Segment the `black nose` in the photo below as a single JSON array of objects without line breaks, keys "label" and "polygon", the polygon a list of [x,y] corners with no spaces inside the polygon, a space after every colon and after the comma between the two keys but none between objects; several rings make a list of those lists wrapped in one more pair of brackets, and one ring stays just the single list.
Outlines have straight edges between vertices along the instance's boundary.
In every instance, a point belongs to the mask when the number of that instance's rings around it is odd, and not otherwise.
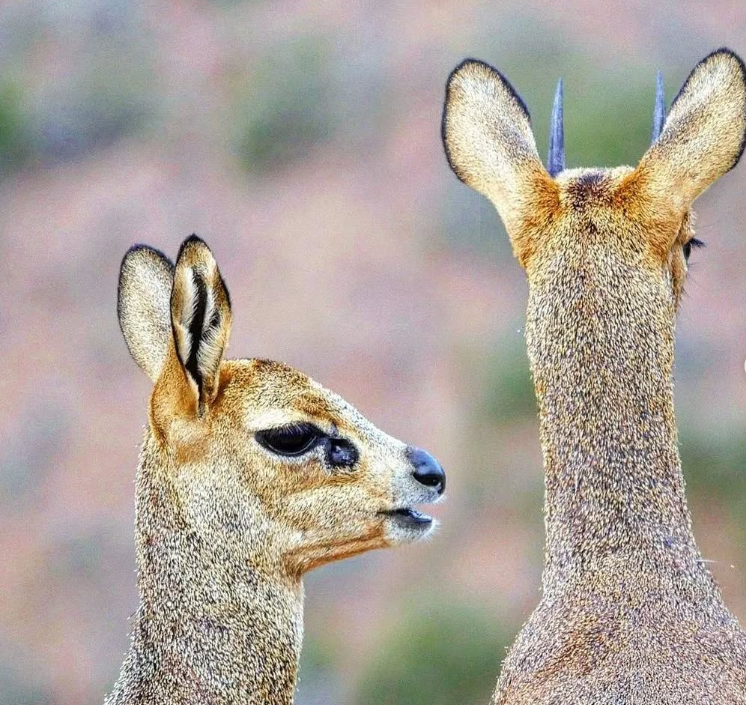
[{"label": "black nose", "polygon": [[444,493],[446,482],[446,476],[444,470],[434,457],[424,450],[417,448],[409,447],[407,450],[407,456],[414,468],[413,473],[413,477],[420,483],[428,487],[432,487],[440,494]]}]

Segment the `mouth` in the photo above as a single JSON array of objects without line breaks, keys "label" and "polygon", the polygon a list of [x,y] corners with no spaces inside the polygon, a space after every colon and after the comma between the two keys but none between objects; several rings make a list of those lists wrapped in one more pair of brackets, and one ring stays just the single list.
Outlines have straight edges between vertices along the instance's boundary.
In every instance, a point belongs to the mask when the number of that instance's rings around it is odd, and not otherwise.
[{"label": "mouth", "polygon": [[380,514],[389,517],[403,526],[425,528],[430,526],[433,522],[433,518],[410,507],[403,508],[379,512]]}]

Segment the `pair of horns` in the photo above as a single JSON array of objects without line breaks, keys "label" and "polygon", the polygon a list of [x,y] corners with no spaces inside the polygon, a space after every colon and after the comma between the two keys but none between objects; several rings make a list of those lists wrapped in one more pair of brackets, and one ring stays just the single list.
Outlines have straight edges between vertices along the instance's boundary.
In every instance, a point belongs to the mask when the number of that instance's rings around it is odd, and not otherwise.
[{"label": "pair of horns", "polygon": [[[563,82],[560,78],[556,90],[550,122],[549,145],[547,163],[547,171],[553,177],[565,169],[564,129],[563,124]],[[665,99],[662,73],[658,70],[656,80],[656,92],[651,139],[651,144],[657,141],[661,133],[666,118]]]}]

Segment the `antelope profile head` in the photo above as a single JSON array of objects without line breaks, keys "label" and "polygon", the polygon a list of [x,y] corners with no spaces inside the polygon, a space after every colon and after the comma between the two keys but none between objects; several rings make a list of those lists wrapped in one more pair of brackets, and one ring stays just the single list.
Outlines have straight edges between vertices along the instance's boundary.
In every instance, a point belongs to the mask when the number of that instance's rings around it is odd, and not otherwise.
[{"label": "antelope profile head", "polygon": [[348,403],[302,373],[282,363],[258,359],[225,360],[232,320],[230,297],[212,253],[202,240],[193,235],[183,243],[174,267],[162,253],[145,246],[132,247],[122,262],[119,290],[119,315],[121,328],[133,358],[153,382],[144,454],[153,459],[147,468],[160,477],[169,497],[178,507],[185,522],[223,546],[233,545],[268,570],[297,576],[314,567],[373,549],[414,541],[428,535],[435,521],[414,507],[439,500],[445,488],[445,473],[431,455],[384,434]]}]

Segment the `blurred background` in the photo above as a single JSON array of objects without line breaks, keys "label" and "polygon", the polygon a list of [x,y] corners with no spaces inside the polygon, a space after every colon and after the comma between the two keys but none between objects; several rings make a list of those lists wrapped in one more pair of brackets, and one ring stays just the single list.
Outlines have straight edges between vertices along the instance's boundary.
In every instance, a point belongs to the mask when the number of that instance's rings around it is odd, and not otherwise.
[{"label": "blurred background", "polygon": [[[348,399],[381,428],[437,455],[449,472],[449,501],[437,510],[443,527],[429,544],[372,554],[321,569],[307,578],[306,638],[298,705],[469,705],[488,702],[506,648],[540,596],[543,480],[535,408],[522,336],[526,286],[492,206],[455,180],[443,157],[439,133],[444,81],[464,56],[482,57],[506,73],[529,105],[542,155],[555,81],[564,76],[568,166],[635,164],[649,141],[656,68],[665,73],[669,101],[698,59],[723,44],[746,53],[746,4],[730,0],[708,2],[482,1],[268,1],[4,0],[0,6],[0,394],[0,701],[4,705],[99,705],[119,672],[136,603],[133,534],[133,482],[150,385],[128,355],[116,321],[116,285],[121,255],[136,241],[158,246],[173,257],[182,238],[195,231],[211,244],[232,293],[235,317],[231,355],[276,358],[298,367]],[[745,168],[743,164],[698,201],[698,235],[708,246],[695,252],[680,319],[676,380],[682,453],[698,541],[734,612],[746,623],[746,231]]]}]

